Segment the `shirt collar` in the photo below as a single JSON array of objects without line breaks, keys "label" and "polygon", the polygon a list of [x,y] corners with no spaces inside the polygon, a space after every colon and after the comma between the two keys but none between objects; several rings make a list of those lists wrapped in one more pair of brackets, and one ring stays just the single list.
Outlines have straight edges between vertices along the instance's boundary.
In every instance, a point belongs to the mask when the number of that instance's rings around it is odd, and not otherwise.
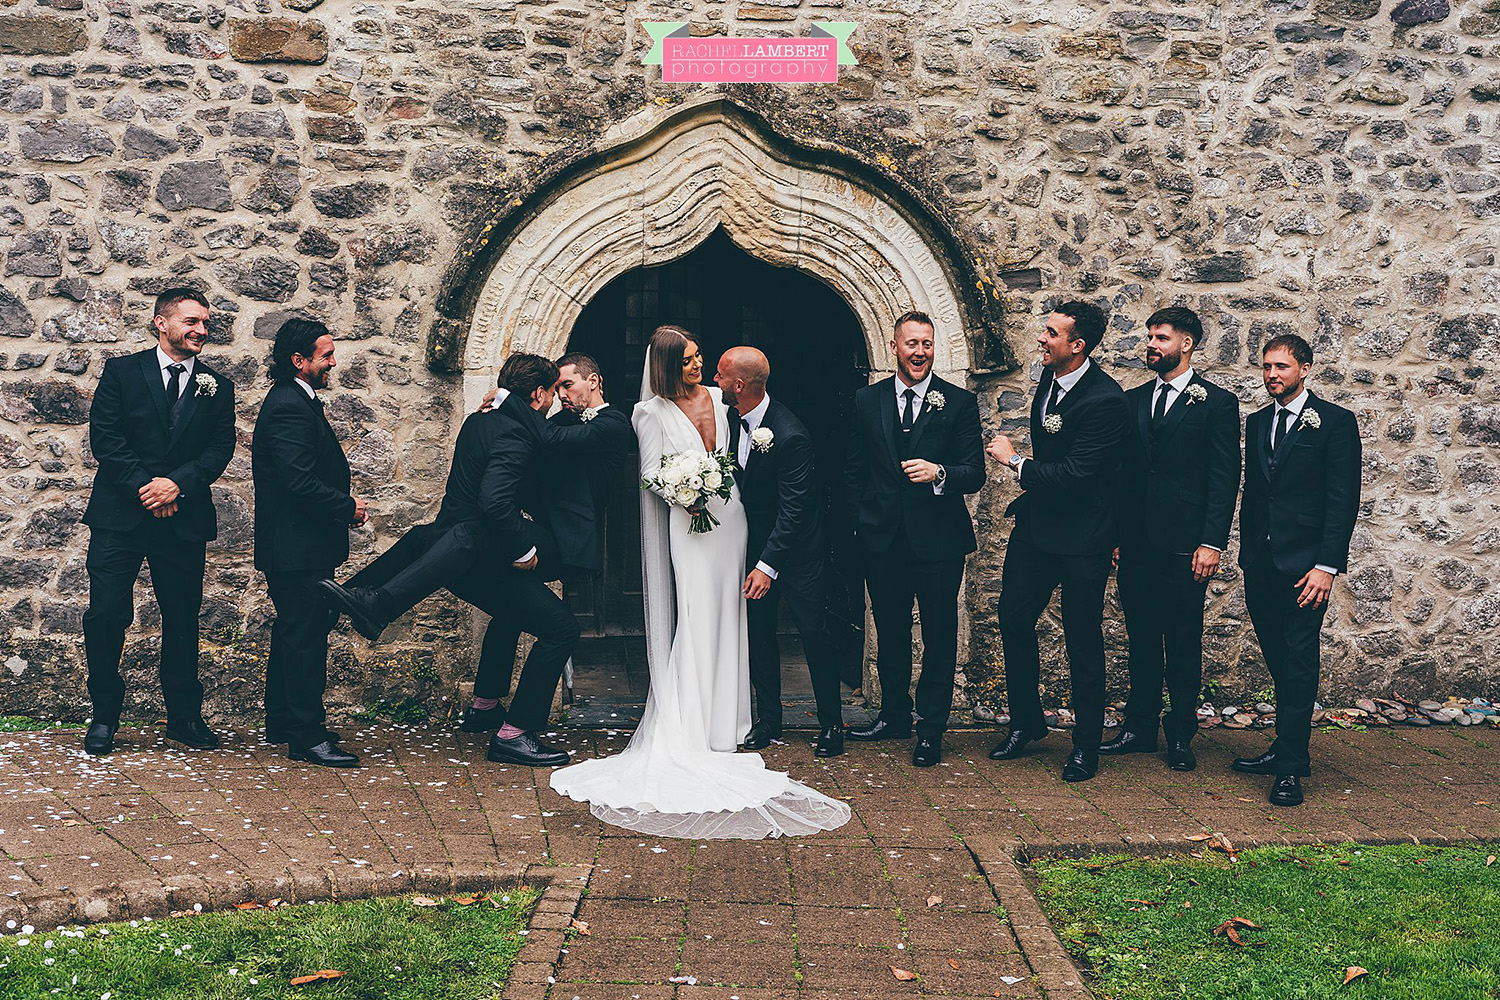
[{"label": "shirt collar", "polygon": [[758,428],[763,420],[768,409],[771,397],[767,393],[758,405],[748,412],[741,415],[741,420],[745,422],[752,432]]},{"label": "shirt collar", "polygon": [[928,375],[915,385],[907,386],[899,376],[893,378],[898,403],[902,400],[908,388],[915,392],[917,402],[924,402],[934,375],[930,370]]},{"label": "shirt collar", "polygon": [[1070,392],[1087,371],[1091,364],[1090,360],[1085,358],[1084,363],[1072,372],[1056,379],[1063,392]]},{"label": "shirt collar", "polygon": [[608,407],[609,403],[606,401],[594,407],[587,408],[588,411],[596,413]]},{"label": "shirt collar", "polygon": [[164,371],[171,365],[181,363],[185,370],[185,377],[191,377],[194,368],[195,358],[191,357],[181,362],[177,362],[166,354],[159,345],[155,349],[159,370]]},{"label": "shirt collar", "polygon": [[304,380],[299,377],[294,377],[292,381],[312,399],[316,400],[316,391]]},{"label": "shirt collar", "polygon": [[1308,400],[1310,395],[1309,391],[1304,387],[1297,397],[1288,403],[1284,405],[1278,401],[1276,404],[1277,416],[1283,409],[1289,411],[1292,415],[1293,419],[1299,418],[1301,412]]},{"label": "shirt collar", "polygon": [[1190,367],[1169,383],[1164,382],[1159,373],[1156,378],[1156,383],[1153,391],[1158,393],[1164,384],[1170,384],[1176,392],[1180,395],[1195,376],[1194,368]]}]

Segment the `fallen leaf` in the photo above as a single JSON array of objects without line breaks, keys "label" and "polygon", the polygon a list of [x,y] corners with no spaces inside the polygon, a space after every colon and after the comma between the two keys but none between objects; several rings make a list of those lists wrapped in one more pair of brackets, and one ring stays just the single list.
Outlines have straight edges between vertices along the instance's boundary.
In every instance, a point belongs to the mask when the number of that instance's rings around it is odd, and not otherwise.
[{"label": "fallen leaf", "polygon": [[895,979],[902,981],[913,981],[920,978],[917,973],[891,965],[889,967]]},{"label": "fallen leaf", "polygon": [[236,909],[245,910],[249,910],[261,908],[261,903],[253,901],[234,904]]},{"label": "fallen leaf", "polygon": [[1345,976],[1341,985],[1346,985],[1356,979],[1368,975],[1368,971],[1364,968],[1356,966],[1351,966],[1346,968]]},{"label": "fallen leaf", "polygon": [[1214,834],[1206,833],[1200,833],[1187,836],[1188,841],[1198,842],[1210,840]]},{"label": "fallen leaf", "polygon": [[590,935],[590,926],[587,922],[574,918],[571,922],[570,926],[580,934],[586,936]]},{"label": "fallen leaf", "polygon": [[279,898],[273,898],[266,903],[267,907],[275,907],[282,904],[282,900]]},{"label": "fallen leaf", "polygon": [[947,964],[954,970],[960,970],[960,963],[955,959],[951,957],[947,959]]},{"label": "fallen leaf", "polygon": [[1257,801],[1251,798],[1242,796],[1236,796],[1236,800],[1249,803]]},{"label": "fallen leaf", "polygon": [[473,895],[468,895],[464,896],[457,896],[451,897],[452,902],[465,906],[472,905],[480,897]]},{"label": "fallen leaf", "polygon": [[412,903],[417,906],[430,907],[441,905],[439,900],[424,896],[417,896],[412,898]]},{"label": "fallen leaf", "polygon": [[1486,863],[1486,867],[1492,866],[1496,860],[1496,855],[1491,855],[1487,857]]},{"label": "fallen leaf", "polygon": [[927,907],[930,908],[934,907],[942,903],[942,897],[936,895],[932,895],[927,898],[926,903]]},{"label": "fallen leaf", "polygon": [[73,819],[64,819],[61,824],[65,827],[71,827],[80,825],[80,821]]},{"label": "fallen leaf", "polygon": [[1231,923],[1248,928],[1259,929],[1261,926],[1243,917],[1231,917]]},{"label": "fallen leaf", "polygon": [[1161,904],[1157,902],[1143,899],[1126,899],[1122,902],[1138,904],[1147,907],[1159,905]]},{"label": "fallen leaf", "polygon": [[334,970],[318,970],[317,972],[307,975],[292,978],[290,981],[291,985],[302,985],[320,980],[341,978],[346,974],[342,971]]}]

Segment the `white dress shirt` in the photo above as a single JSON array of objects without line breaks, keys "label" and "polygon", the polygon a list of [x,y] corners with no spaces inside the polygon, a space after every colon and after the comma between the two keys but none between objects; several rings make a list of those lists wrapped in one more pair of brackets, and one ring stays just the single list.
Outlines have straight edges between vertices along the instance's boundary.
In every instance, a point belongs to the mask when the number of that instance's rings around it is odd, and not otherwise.
[{"label": "white dress shirt", "polygon": [[293,381],[308,395],[310,399],[316,400],[316,391],[309,383],[299,376],[296,376]]},{"label": "white dress shirt", "polygon": [[[1086,356],[1083,363],[1072,372],[1060,377],[1055,377],[1055,383],[1058,387],[1058,404],[1073,389],[1092,364]],[[1051,388],[1042,401],[1042,414],[1044,418],[1048,414],[1048,404],[1050,400]],[[1015,472],[1019,478],[1026,461],[1031,460],[1028,456],[1015,464]]]},{"label": "white dress shirt", "polygon": [[1175,406],[1194,376],[1194,370],[1190,367],[1181,374],[1169,382],[1164,381],[1158,373],[1156,377],[1152,396],[1150,413],[1154,415],[1161,394],[1167,385],[1171,386],[1172,390],[1167,399],[1165,412],[1169,412]]},{"label": "white dress shirt", "polygon": [[[1283,411],[1289,412],[1291,416],[1287,423],[1287,433],[1297,426],[1302,411],[1309,399],[1309,394],[1305,387],[1297,397],[1286,403],[1276,402],[1272,416],[1271,425],[1267,440],[1267,448],[1269,449],[1276,433],[1276,427],[1281,418]],[[1334,576],[1338,573],[1338,569],[1318,563],[1314,568]]]},{"label": "white dress shirt", "polygon": [[[911,418],[913,426],[924,410],[926,397],[931,385],[933,374],[930,370],[928,375],[914,385],[908,386],[898,375],[893,379],[897,403],[897,422],[898,432],[901,425],[901,420],[906,408],[905,394],[909,390],[915,393],[913,404],[914,411]],[[935,481],[932,485],[934,495],[942,495],[943,491],[942,485]]]},{"label": "white dress shirt", "polygon": [[179,362],[168,356],[158,345],[155,350],[164,390],[171,384],[171,375],[167,369],[174,364],[181,364],[185,370],[179,386],[179,399],[186,389],[194,373],[195,357],[190,357],[183,361]]},{"label": "white dress shirt", "polygon": [[[742,470],[747,463],[751,447],[750,437],[760,426],[769,408],[770,397],[767,393],[758,405],[748,412],[741,415],[741,426],[737,448],[737,459]],[[778,571],[762,560],[758,560],[756,568],[772,580],[777,579]]]}]

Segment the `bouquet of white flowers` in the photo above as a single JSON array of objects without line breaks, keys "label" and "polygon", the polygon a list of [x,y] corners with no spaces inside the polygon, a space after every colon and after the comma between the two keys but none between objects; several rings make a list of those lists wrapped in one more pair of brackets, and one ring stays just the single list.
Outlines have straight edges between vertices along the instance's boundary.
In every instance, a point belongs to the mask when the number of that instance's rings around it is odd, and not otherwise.
[{"label": "bouquet of white flowers", "polygon": [[670,504],[683,507],[692,514],[691,532],[704,534],[720,523],[706,508],[705,503],[712,495],[728,500],[733,483],[733,461],[727,454],[687,451],[663,456],[657,476],[643,479],[643,487],[657,491]]}]

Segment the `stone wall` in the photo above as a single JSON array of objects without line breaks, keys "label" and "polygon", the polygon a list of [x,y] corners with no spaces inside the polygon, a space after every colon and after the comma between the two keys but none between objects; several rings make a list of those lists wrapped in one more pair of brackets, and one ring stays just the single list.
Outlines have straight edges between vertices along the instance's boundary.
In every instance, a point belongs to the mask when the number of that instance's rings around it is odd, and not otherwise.
[{"label": "stone wall", "polygon": [[[1500,598],[1492,588],[1499,434],[1495,227],[1500,208],[1498,14],[1493,1],[1281,0],[1238,7],[1166,3],[551,3],[510,0],[239,0],[235,3],[0,0],[0,638],[0,710],[78,714],[85,704],[80,634],[87,532],[78,525],[92,472],[86,432],[88,402],[104,358],[145,347],[150,298],[168,283],[199,283],[215,304],[210,361],[238,384],[241,449],[216,490],[223,531],[212,548],[203,629],[211,710],[247,713],[257,708],[270,602],[250,565],[248,437],[262,393],[267,337],[292,313],[326,319],[342,342],[328,407],[375,516],[353,539],[358,563],[435,507],[461,400],[451,361],[496,227],[545,198],[549,182],[628,115],[716,90],[668,85],[639,62],[651,43],[641,21],[690,20],[699,34],[805,34],[813,20],[856,20],[854,66],[835,87],[728,87],[724,92],[789,136],[837,149],[927,205],[1000,308],[984,311],[972,361],[990,428],[1023,428],[1035,327],[1056,297],[1082,295],[1111,305],[1114,323],[1099,356],[1127,386],[1141,379],[1142,319],[1156,307],[1182,301],[1200,310],[1209,328],[1199,365],[1251,407],[1259,404],[1258,345],[1281,332],[1302,332],[1318,352],[1314,388],[1358,412],[1365,441],[1364,501],[1350,574],[1338,580],[1326,635],[1327,692],[1496,693],[1488,663],[1500,649]],[[339,632],[331,675],[334,703],[414,715],[440,710],[472,653],[467,614],[435,600],[379,650]],[[983,547],[970,566],[971,692],[985,698],[1001,667],[993,615],[1012,481],[1000,475],[976,500]],[[1209,675],[1229,693],[1267,685],[1232,564],[1211,587]],[[144,711],[152,706],[155,609],[143,588],[127,660]],[[1061,633],[1049,617],[1045,646],[1052,677],[1061,676]],[[1113,657],[1124,649],[1118,615],[1110,623]]]}]

